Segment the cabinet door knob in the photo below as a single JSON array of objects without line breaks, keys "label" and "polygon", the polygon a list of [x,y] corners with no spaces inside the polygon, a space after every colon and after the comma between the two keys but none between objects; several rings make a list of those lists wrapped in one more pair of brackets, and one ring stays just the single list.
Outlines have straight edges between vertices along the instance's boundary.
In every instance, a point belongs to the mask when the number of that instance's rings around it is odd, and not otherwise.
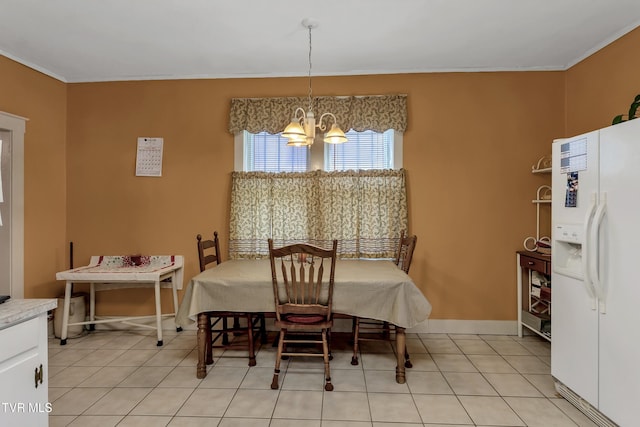
[{"label": "cabinet door knob", "polygon": [[43,382],[43,366],[41,363],[38,369],[38,367],[35,368],[35,387],[37,388],[39,384],[42,384]]},{"label": "cabinet door knob", "polygon": [[532,261],[528,261],[528,265],[533,265],[536,264]]}]

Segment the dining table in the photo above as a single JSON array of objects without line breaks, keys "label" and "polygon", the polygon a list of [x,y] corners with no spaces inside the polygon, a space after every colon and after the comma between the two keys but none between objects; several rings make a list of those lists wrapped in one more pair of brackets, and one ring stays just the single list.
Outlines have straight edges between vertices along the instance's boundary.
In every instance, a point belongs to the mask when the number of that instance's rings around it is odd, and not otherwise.
[{"label": "dining table", "polygon": [[[332,311],[337,314],[385,321],[396,326],[396,351],[397,357],[396,382],[405,383],[404,353],[406,342],[405,329],[413,327],[427,319],[431,312],[431,305],[424,295],[408,275],[389,260],[341,259],[336,261]],[[176,316],[176,325],[185,326],[197,322],[198,361],[196,372],[197,378],[204,378],[206,374],[206,354],[205,337],[210,325],[207,313],[216,311],[266,313],[274,313],[275,307],[269,259],[233,259],[197,274],[189,282]]]}]

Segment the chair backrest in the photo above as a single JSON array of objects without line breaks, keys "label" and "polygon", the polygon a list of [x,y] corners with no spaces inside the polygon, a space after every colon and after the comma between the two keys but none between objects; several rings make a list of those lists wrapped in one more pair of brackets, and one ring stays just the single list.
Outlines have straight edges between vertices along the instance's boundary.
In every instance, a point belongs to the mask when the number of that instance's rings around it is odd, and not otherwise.
[{"label": "chair backrest", "polygon": [[[320,315],[330,321],[333,293],[337,248],[337,240],[333,241],[332,249],[328,250],[307,244],[294,244],[278,248],[273,248],[273,241],[268,239],[276,315],[276,319],[281,320],[282,314],[311,315]],[[325,271],[328,267],[329,273],[327,279]]]},{"label": "chair backrest", "polygon": [[399,244],[395,262],[398,267],[408,274],[410,267],[414,250],[417,242],[417,235],[405,236],[405,232],[403,230],[400,237]]},{"label": "chair backrest", "polygon": [[199,262],[200,271],[202,272],[212,264],[214,263],[219,264],[221,262],[218,236],[218,232],[214,230],[214,236],[213,240],[203,240],[201,234],[197,234],[197,243]]}]

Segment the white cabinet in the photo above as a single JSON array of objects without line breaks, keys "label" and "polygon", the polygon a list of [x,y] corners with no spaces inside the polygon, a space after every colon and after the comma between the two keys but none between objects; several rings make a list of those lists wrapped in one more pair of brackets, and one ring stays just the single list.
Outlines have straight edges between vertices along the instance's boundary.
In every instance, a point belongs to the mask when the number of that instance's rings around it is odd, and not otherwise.
[{"label": "white cabinet", "polygon": [[[45,310],[34,317],[5,324],[0,323],[0,356],[0,426],[48,426],[48,415],[52,408],[48,400],[47,314]],[[9,302],[0,306],[0,310],[4,310]]]}]

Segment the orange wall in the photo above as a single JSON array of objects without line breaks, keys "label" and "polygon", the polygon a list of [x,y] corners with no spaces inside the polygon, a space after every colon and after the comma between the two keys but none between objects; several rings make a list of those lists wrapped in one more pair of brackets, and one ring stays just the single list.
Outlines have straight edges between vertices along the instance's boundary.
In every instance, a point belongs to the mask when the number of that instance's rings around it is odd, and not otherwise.
[{"label": "orange wall", "polygon": [[[233,138],[227,131],[229,100],[234,97],[302,96],[307,92],[305,78],[196,80],[63,84],[0,56],[0,110],[28,117],[26,140],[26,296],[57,296],[64,286],[53,279],[56,271],[66,268],[68,241],[75,243],[75,265],[84,265],[92,254],[145,253],[186,255],[185,279],[197,273],[195,234],[220,230],[226,251],[230,173],[233,168]],[[407,94],[409,120],[404,139],[404,166],[407,170],[411,231],[419,236],[411,275],[434,306],[432,318],[508,320],[516,319],[515,251],[521,249],[524,237],[535,235],[535,206],[530,203],[538,186],[549,183],[549,178],[530,174],[531,167],[540,157],[549,153],[552,139],[608,125],[613,116],[625,112],[639,88],[633,72],[638,69],[638,54],[632,49],[640,40],[639,29],[564,72],[448,73],[313,78],[314,95]],[[136,138],[142,136],[165,138],[162,178],[134,177]],[[115,293],[102,297],[104,312],[152,312],[149,293],[127,294]],[[544,232],[548,232],[547,212],[543,212]]]},{"label": "orange wall", "polygon": [[[433,318],[478,319],[515,319],[515,250],[520,249],[523,237],[535,234],[535,208],[530,202],[543,178],[532,176],[530,166],[549,151],[550,140],[564,131],[563,72],[542,72],[538,73],[473,73],[388,75],[317,78],[313,80],[314,94],[327,95],[406,93],[408,97],[408,128],[404,136],[404,166],[407,170],[410,211],[410,229],[420,237],[412,267],[412,277],[434,305]],[[233,169],[233,137],[227,130],[230,98],[304,95],[306,78],[120,82],[68,85],[69,108],[68,161],[68,239],[74,242],[78,266],[88,261],[90,254],[173,253],[186,255],[186,278],[197,273],[195,235],[220,230],[225,250],[228,233],[228,209],[230,174]],[[143,136],[165,138],[162,178],[134,177],[136,138]],[[124,304],[151,309],[149,292],[132,298],[114,293],[103,297],[102,309],[110,310],[107,299],[120,308]]]},{"label": "orange wall", "polygon": [[25,192],[24,196],[25,210],[25,273],[25,297],[53,297],[60,291],[54,280],[55,272],[66,266],[66,159],[67,89],[65,84],[6,58],[0,55],[0,110],[9,113],[28,118],[24,139],[25,151]]},{"label": "orange wall", "polygon": [[629,107],[635,96],[640,94],[640,27],[610,45],[587,58],[566,72],[567,120],[567,137],[611,125],[611,121],[616,115],[628,113]]}]

